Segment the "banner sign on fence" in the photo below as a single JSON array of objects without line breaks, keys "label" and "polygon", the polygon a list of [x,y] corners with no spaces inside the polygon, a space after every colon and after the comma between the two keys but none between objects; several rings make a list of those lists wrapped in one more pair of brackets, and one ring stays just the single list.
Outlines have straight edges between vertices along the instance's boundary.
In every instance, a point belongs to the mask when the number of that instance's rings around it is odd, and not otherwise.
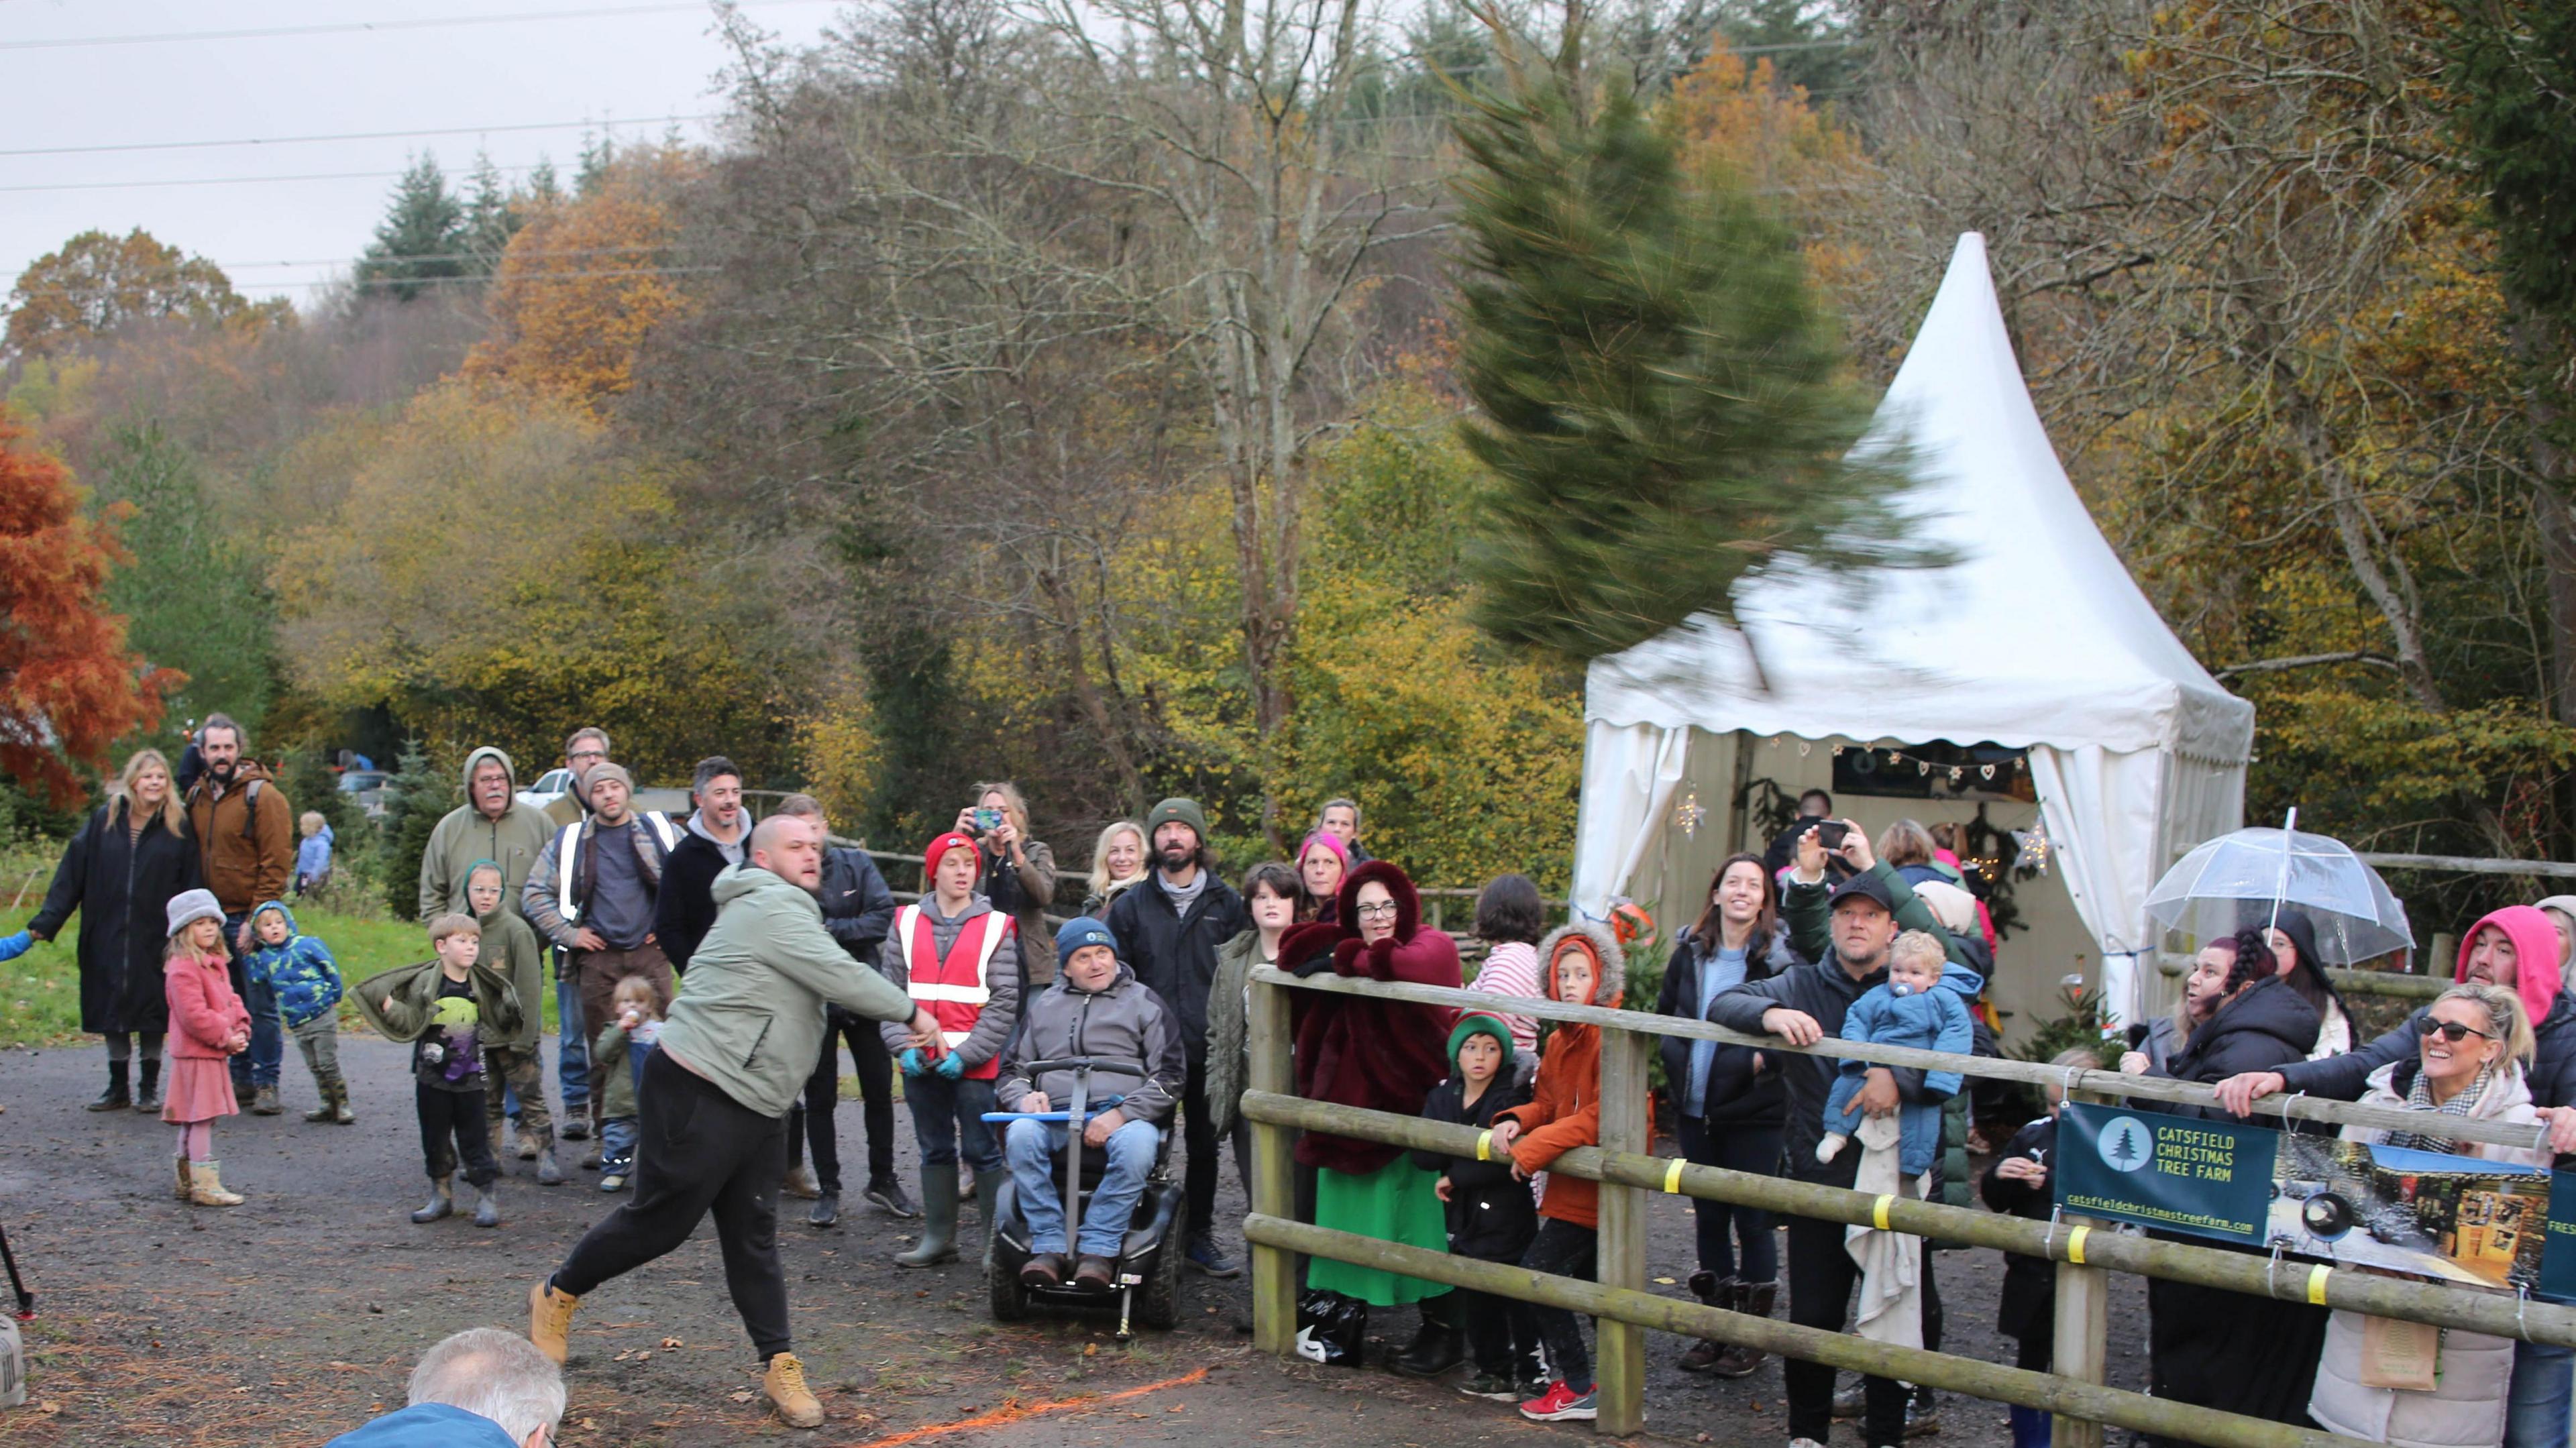
[{"label": "banner sign on fence", "polygon": [[[2576,1244],[2576,1189],[2554,1194],[2546,1169],[2127,1108],[2068,1103],[2061,1121],[2052,1173],[2058,1203],[2065,1210],[2360,1267],[2400,1272],[2463,1285],[2576,1296],[2576,1245],[2561,1246],[2552,1271],[2544,1273],[2543,1255],[2553,1236]],[[2571,1219],[2561,1224],[2553,1204]]]}]

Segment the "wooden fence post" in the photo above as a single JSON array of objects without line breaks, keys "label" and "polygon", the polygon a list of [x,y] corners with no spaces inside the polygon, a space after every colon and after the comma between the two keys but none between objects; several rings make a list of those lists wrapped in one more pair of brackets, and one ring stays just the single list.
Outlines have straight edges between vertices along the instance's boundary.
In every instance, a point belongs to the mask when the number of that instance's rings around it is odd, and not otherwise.
[{"label": "wooden fence post", "polygon": [[[1605,1150],[1650,1153],[1647,1037],[1624,1029],[1601,1029],[1600,1102],[1600,1143]],[[1605,1318],[1597,1320],[1597,1433],[1626,1436],[1642,1428],[1645,1369],[1643,1328]],[[1646,1285],[1646,1215],[1649,1193],[1639,1188],[1604,1182],[1599,1187],[1597,1281],[1604,1286],[1641,1292]]]},{"label": "wooden fence post", "polygon": [[[2110,1278],[2106,1269],[2061,1260],[2055,1270],[2052,1373],[2089,1384],[2103,1384],[2107,1377],[2107,1302]],[[2053,1418],[2052,1448],[2103,1448],[2104,1435],[2101,1423],[2058,1415]],[[2107,1230],[2090,1218],[2067,1216],[2058,1225],[2067,1234],[2086,1229]],[[2113,1098],[2083,1091],[2074,1097],[2089,1103],[2107,1103]]]},{"label": "wooden fence post", "polygon": [[[1291,1355],[1296,1328],[1295,1253],[1284,1249],[1255,1243],[1251,1248],[1254,1333],[1257,1350],[1280,1356]],[[1248,1024],[1249,1066],[1247,1089],[1287,1095],[1293,1093],[1289,999],[1285,988],[1255,983],[1250,992]],[[1255,1121],[1252,1130],[1251,1209],[1256,1213],[1289,1220],[1295,1217],[1291,1131],[1285,1127]]]}]

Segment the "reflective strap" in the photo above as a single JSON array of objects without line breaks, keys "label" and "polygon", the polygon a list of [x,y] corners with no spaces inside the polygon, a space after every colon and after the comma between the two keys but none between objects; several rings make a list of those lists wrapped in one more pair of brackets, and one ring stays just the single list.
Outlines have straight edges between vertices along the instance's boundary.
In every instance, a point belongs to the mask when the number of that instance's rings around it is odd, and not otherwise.
[{"label": "reflective strap", "polygon": [[941,1035],[946,1046],[952,1050],[963,1044],[972,1033],[968,1031],[950,1031],[942,1030]]},{"label": "reflective strap", "polygon": [[2085,1263],[2084,1246],[2090,1230],[2089,1226],[2079,1225],[2071,1231],[2068,1243],[2068,1262],[2079,1265]]},{"label": "reflective strap", "polygon": [[1684,1167],[1686,1163],[1684,1159],[1676,1158],[1671,1160],[1663,1181],[1662,1190],[1668,1194],[1677,1194]]},{"label": "reflective strap", "polygon": [[1489,1161],[1493,1159],[1491,1153],[1493,1138],[1492,1129],[1480,1131],[1477,1139],[1475,1155],[1478,1161]]},{"label": "reflective strap", "polygon": [[2320,1264],[2312,1268],[2307,1285],[2307,1300],[2311,1305],[2325,1306],[2327,1299],[2327,1284],[2333,1270],[2330,1266]]},{"label": "reflective strap", "polygon": [[557,912],[567,925],[577,923],[581,909],[574,897],[575,864],[582,821],[563,826],[557,841]]},{"label": "reflective strap", "polygon": [[677,831],[667,814],[659,811],[644,811],[644,818],[650,823],[660,840],[665,856],[677,847],[679,840]]},{"label": "reflective strap", "polygon": [[988,1004],[991,994],[988,988],[980,986],[960,986],[921,981],[915,978],[907,982],[907,993],[910,998],[919,1001],[942,1002],[978,1006]]},{"label": "reflective strap", "polygon": [[1879,1196],[1875,1199],[1872,1209],[1872,1223],[1875,1229],[1883,1231],[1891,1230],[1889,1220],[1889,1210],[1895,1199],[1893,1194]]},{"label": "reflective strap", "polygon": [[[991,962],[1001,942],[1011,934],[1017,924],[1011,917],[994,912],[987,916],[977,960],[976,972],[979,982],[988,978]],[[993,921],[1001,923],[997,929]]]}]

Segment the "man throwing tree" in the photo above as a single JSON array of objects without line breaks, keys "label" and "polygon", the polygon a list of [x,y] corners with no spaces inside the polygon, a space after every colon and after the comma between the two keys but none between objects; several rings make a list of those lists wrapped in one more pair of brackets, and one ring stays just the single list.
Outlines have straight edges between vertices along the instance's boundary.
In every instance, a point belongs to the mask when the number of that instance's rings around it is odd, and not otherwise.
[{"label": "man throwing tree", "polygon": [[818,1427],[825,1417],[792,1351],[786,1286],[775,1243],[776,1207],[786,1151],[786,1119],[820,1053],[827,1005],[838,1005],[870,1020],[909,1022],[910,1044],[933,1059],[944,1052],[938,1022],[882,976],[855,961],[826,930],[817,896],[823,868],[823,831],[810,820],[781,814],[754,828],[747,864],[726,869],[713,885],[719,916],[694,955],[687,991],[673,1005],[644,1071],[634,1197],[588,1231],[559,1268],[530,1289],[530,1340],[560,1364],[567,1356],[570,1319],[581,1297],[681,1245],[705,1216],[714,1214],[732,1300],[766,1369],[764,1389],[784,1421],[799,1427]]}]

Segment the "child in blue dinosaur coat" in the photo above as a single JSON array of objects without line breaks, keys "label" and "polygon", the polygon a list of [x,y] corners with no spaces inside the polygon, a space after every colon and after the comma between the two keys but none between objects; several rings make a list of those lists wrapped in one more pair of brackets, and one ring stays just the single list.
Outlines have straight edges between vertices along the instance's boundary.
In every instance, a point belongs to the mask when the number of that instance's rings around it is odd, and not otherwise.
[{"label": "child in blue dinosaur coat", "polygon": [[318,937],[301,932],[285,903],[273,900],[262,904],[253,913],[253,927],[259,946],[244,958],[249,979],[266,982],[274,993],[284,1025],[294,1037],[320,1092],[321,1105],[303,1117],[308,1122],[354,1123],[347,1086],[337,1058],[336,1008],[343,995],[343,980],[328,946]]},{"label": "child in blue dinosaur coat", "polygon": [[[1964,984],[1977,978],[1964,970],[1955,982],[1945,975],[1946,951],[1941,939],[1928,931],[1908,930],[1890,946],[1887,981],[1862,994],[1847,1010],[1841,1034],[1845,1040],[1970,1054],[1975,1039]],[[1940,1146],[1942,1105],[1963,1083],[1957,1072],[1927,1072],[1923,1092],[1929,1099],[1900,1106],[1899,1166],[1909,1181],[1929,1171]],[[1825,1134],[1815,1150],[1819,1162],[1831,1161],[1858,1128],[1860,1118],[1857,1100],[1872,1062],[1844,1059],[1823,1110]]]}]

